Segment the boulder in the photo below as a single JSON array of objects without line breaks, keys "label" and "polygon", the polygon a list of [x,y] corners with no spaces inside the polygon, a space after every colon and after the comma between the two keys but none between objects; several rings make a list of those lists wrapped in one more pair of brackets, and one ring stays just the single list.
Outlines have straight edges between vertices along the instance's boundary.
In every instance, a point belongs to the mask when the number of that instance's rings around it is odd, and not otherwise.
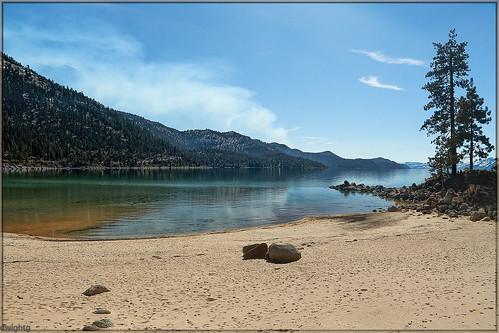
[{"label": "boulder", "polygon": [[267,244],[265,243],[260,243],[258,244],[254,244],[248,245],[243,247],[243,258],[244,260],[249,259],[265,259],[268,248]]},{"label": "boulder", "polygon": [[113,326],[113,324],[110,319],[103,319],[95,321],[91,324],[97,326],[99,328],[108,328]]},{"label": "boulder", "polygon": [[110,290],[106,287],[102,285],[93,285],[82,293],[86,296],[91,296],[102,293],[106,292],[110,292]]},{"label": "boulder", "polygon": [[470,215],[470,220],[473,221],[478,221],[482,219],[486,216],[486,213],[484,209],[482,208],[480,208],[480,209],[476,211],[472,211]]},{"label": "boulder", "polygon": [[449,203],[450,205],[454,196],[454,190],[450,189],[448,189],[444,197],[442,198],[440,202],[448,205]]},{"label": "boulder", "polygon": [[395,206],[391,206],[387,208],[387,211],[390,212],[398,212],[399,210],[400,209]]},{"label": "boulder", "polygon": [[293,262],[299,260],[301,257],[301,253],[291,244],[278,244],[272,243],[268,249],[266,257],[267,261],[274,263],[280,263],[280,264]]}]

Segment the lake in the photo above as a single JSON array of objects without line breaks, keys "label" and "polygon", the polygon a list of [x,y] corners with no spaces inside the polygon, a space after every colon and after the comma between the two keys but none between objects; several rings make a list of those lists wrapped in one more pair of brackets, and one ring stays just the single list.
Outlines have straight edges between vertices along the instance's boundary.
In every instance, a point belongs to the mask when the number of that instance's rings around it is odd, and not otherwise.
[{"label": "lake", "polygon": [[270,169],[193,169],[189,170],[116,170],[94,171],[61,171],[3,174],[3,231],[45,236],[102,239],[145,237],[225,230],[288,222],[309,216],[366,212],[390,206],[392,202],[367,194],[353,194],[345,195],[328,187],[347,180],[368,185],[401,186],[422,182],[428,175],[428,170],[413,169],[378,171],[305,171]]}]

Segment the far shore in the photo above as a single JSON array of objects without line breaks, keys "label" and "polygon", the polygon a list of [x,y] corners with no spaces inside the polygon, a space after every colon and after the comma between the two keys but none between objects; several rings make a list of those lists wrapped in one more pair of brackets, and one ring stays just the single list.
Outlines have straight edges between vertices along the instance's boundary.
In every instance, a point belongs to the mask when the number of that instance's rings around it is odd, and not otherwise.
[{"label": "far shore", "polygon": [[[4,275],[4,323],[26,323],[33,329],[59,329],[78,330],[97,319],[110,318],[116,330],[169,329],[190,330],[195,329],[226,330],[243,329],[264,330],[279,329],[336,330],[496,330],[496,221],[471,221],[465,217],[450,218],[440,215],[409,211],[359,214],[307,218],[290,223],[230,231],[138,239],[103,241],[59,240],[7,233],[3,233]],[[289,264],[273,264],[260,260],[241,260],[242,246],[257,242],[293,244],[302,252],[302,259]],[[112,291],[89,297],[81,294],[92,284],[102,284]],[[99,315],[92,312],[100,306],[111,311],[109,315]]]},{"label": "far shore", "polygon": [[70,167],[60,167],[38,166],[20,166],[2,165],[2,172],[10,173],[11,172],[41,171],[73,171],[83,170],[94,171],[107,170],[170,170],[168,169],[177,170],[204,169],[213,169],[212,167],[204,166],[157,166],[123,167],[94,166]]}]

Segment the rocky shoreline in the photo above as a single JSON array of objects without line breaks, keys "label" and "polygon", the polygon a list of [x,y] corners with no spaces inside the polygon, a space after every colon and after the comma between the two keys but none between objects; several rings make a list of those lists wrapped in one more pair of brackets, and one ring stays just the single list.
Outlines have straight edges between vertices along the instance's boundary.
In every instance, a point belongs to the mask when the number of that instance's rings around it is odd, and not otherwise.
[{"label": "rocky shoreline", "polygon": [[459,216],[469,216],[471,221],[488,220],[497,220],[497,192],[495,180],[495,173],[489,172],[474,173],[471,178],[464,174],[456,181],[455,179],[442,181],[432,177],[420,185],[415,184],[398,188],[379,185],[371,186],[360,184],[351,183],[345,180],[343,184],[335,185],[329,187],[344,193],[369,193],[385,199],[394,200],[396,207],[390,207],[387,211],[406,210],[414,210],[426,214],[436,213],[440,215],[445,215],[450,218],[455,218]]}]

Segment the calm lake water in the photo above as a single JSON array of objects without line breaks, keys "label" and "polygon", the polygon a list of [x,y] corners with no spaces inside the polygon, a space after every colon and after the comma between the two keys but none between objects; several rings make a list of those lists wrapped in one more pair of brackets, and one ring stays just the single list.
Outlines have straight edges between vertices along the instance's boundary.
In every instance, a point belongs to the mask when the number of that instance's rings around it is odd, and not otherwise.
[{"label": "calm lake water", "polygon": [[108,238],[148,237],[152,236],[223,230],[287,222],[310,216],[371,211],[378,208],[385,208],[393,203],[368,194],[351,194],[347,196],[327,187],[347,180],[368,185],[401,186],[422,182],[428,175],[428,170],[351,171],[333,172],[329,170],[312,172],[256,169],[210,169],[206,170],[163,170],[65,171],[22,174],[4,174],[3,179],[3,221],[4,231],[50,236],[64,235],[97,239]]}]

